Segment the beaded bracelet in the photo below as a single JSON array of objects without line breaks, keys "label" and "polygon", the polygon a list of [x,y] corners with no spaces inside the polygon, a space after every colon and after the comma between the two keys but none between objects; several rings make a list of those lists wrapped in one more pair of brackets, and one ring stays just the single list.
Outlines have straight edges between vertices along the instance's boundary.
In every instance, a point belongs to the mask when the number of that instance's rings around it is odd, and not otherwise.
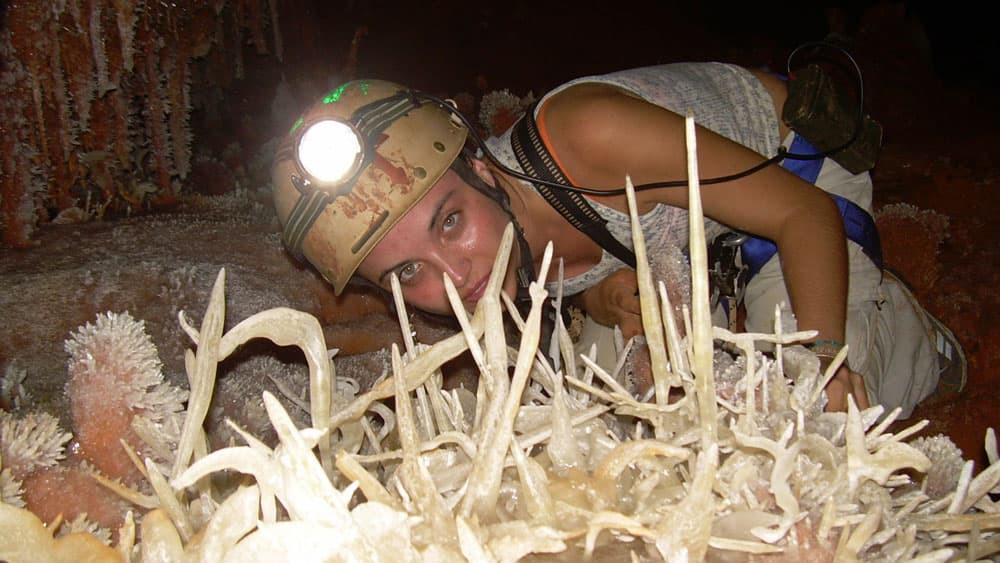
[{"label": "beaded bracelet", "polygon": [[820,359],[821,371],[825,371],[826,367],[832,362],[844,346],[842,342],[831,340],[818,340],[808,344],[811,351]]},{"label": "beaded bracelet", "polygon": [[821,358],[827,358],[832,359],[836,357],[838,352],[844,347],[844,343],[836,340],[818,340],[809,344],[809,349],[815,354]]}]

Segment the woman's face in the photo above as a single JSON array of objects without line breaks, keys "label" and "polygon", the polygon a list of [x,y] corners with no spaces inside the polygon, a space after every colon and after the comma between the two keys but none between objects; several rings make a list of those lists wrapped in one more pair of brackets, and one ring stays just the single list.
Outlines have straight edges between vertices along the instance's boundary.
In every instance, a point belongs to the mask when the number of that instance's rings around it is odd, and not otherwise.
[{"label": "woman's face", "polygon": [[[361,264],[357,273],[388,290],[392,272],[398,276],[405,301],[411,305],[429,312],[448,315],[453,314],[444,288],[443,274],[449,275],[468,311],[472,311],[484,293],[508,218],[497,203],[467,184],[453,170],[449,170],[431,189],[426,196],[395,225]],[[503,288],[513,297],[516,287],[515,276],[517,253],[513,252]],[[496,184],[481,163],[475,163],[474,170],[490,185]]]}]

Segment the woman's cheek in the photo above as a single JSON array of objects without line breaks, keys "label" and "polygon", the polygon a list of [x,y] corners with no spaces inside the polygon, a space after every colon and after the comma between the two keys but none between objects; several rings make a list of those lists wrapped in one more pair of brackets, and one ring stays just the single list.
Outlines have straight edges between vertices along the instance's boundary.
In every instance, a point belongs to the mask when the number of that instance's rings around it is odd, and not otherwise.
[{"label": "woman's cheek", "polygon": [[476,251],[478,246],[482,243],[481,230],[472,224],[467,224],[463,230],[462,235],[457,245],[457,251],[466,253],[467,255],[471,255]]},{"label": "woman's cheek", "polygon": [[404,297],[406,302],[411,305],[428,312],[437,314],[448,315],[452,313],[451,309],[443,283],[434,284],[427,282],[423,282],[419,287],[413,288],[408,292],[404,292]]}]

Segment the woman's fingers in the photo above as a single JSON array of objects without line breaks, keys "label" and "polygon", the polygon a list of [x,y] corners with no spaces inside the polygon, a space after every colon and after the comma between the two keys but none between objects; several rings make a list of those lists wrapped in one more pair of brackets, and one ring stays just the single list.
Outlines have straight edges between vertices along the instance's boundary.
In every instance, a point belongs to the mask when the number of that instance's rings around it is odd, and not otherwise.
[{"label": "woman's fingers", "polygon": [[858,408],[863,410],[869,408],[870,404],[868,400],[866,388],[863,379],[861,375],[853,372],[849,372],[852,386],[852,394],[857,404]]},{"label": "woman's fingers", "polygon": [[831,412],[842,412],[847,410],[847,397],[849,389],[844,380],[840,379],[839,374],[827,384],[826,393],[828,400],[824,411]]},{"label": "woman's fingers", "polygon": [[638,314],[627,314],[622,316],[618,324],[625,340],[643,333],[641,318]]},{"label": "woman's fingers", "polygon": [[842,412],[847,410],[848,404],[848,396],[852,396],[858,408],[862,410],[870,407],[864,382],[862,376],[849,370],[846,366],[842,365],[835,376],[826,387],[827,400],[826,412]]}]

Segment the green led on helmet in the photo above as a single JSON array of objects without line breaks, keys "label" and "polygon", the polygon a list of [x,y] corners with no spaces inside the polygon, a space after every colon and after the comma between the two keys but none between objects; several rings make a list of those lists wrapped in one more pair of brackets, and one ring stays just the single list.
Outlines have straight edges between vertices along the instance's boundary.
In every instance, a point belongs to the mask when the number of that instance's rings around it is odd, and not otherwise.
[{"label": "green led on helmet", "polygon": [[322,104],[330,104],[339,101],[348,87],[354,85],[360,89],[364,95],[368,95],[368,83],[364,81],[358,81],[356,82],[349,82],[338,87],[325,96],[322,100]]}]

